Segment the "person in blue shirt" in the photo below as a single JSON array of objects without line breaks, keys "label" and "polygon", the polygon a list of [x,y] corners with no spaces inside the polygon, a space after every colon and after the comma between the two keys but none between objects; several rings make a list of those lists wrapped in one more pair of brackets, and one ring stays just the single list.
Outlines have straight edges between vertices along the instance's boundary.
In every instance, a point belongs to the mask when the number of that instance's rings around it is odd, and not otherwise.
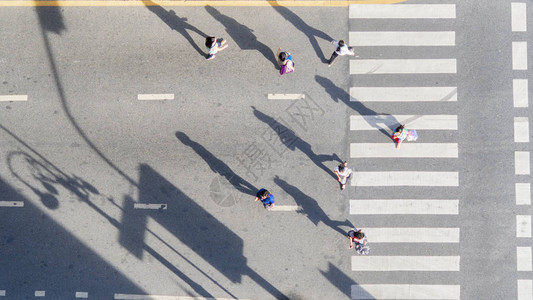
[{"label": "person in blue shirt", "polygon": [[274,197],[268,190],[264,189],[260,189],[257,193],[255,198],[255,202],[256,201],[260,200],[263,204],[264,208],[269,209],[273,208],[274,206],[275,200],[274,202]]}]

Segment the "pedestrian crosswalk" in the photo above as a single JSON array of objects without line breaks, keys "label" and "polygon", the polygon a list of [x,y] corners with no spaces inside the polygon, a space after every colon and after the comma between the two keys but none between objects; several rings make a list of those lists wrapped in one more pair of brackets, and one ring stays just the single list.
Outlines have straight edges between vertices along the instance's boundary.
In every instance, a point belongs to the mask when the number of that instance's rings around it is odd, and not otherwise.
[{"label": "pedestrian crosswalk", "polygon": [[[350,23],[349,43],[362,57],[350,59],[349,72],[353,83],[350,89],[350,101],[360,107],[372,108],[363,111],[377,111],[381,113],[362,115],[355,110],[349,119],[350,129],[349,142],[351,163],[355,170],[350,183],[355,189],[357,197],[350,199],[350,214],[358,218],[355,225],[361,227],[366,234],[372,249],[368,256],[353,255],[350,262],[356,284],[351,285],[351,299],[460,299],[459,276],[439,276],[445,272],[458,273],[462,267],[459,253],[460,229],[457,222],[460,200],[454,196],[460,183],[457,163],[460,147],[454,137],[459,129],[456,107],[459,100],[456,82],[450,81],[457,72],[457,60],[452,57],[436,57],[440,53],[455,53],[434,50],[438,48],[451,49],[456,46],[456,33],[450,29],[456,16],[456,4],[377,4],[373,5],[351,5],[349,13]],[[399,124],[405,124],[406,128],[418,130],[420,138],[415,142],[404,142],[398,150],[393,141],[383,142],[383,132],[390,134]],[[423,30],[426,23],[429,30],[412,31],[413,18]],[[424,244],[449,245],[430,252],[436,247],[420,248]],[[428,222],[432,218],[439,220],[447,219],[446,224]],[[363,55],[365,47],[372,47],[372,55]],[[392,226],[397,218],[403,216],[401,226]],[[406,57],[407,49],[416,49]],[[381,48],[388,56],[381,58]],[[446,114],[437,113],[444,106]],[[399,47],[402,51],[393,52],[394,47]],[[390,53],[398,53],[397,57],[390,57]],[[383,276],[374,276],[378,271]],[[378,227],[386,223],[388,227]],[[432,194],[427,191],[439,191]],[[423,276],[414,276],[420,272]],[[418,279],[410,283],[411,278]]]}]

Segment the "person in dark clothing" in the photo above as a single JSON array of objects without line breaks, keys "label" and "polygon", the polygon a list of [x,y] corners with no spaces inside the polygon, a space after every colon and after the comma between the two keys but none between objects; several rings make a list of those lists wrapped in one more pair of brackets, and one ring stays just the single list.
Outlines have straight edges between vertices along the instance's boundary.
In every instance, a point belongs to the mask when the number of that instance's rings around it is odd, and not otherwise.
[{"label": "person in dark clothing", "polygon": [[261,201],[265,209],[270,209],[274,207],[275,200],[274,202],[274,197],[268,190],[264,189],[260,189],[257,193],[255,199],[255,201]]}]

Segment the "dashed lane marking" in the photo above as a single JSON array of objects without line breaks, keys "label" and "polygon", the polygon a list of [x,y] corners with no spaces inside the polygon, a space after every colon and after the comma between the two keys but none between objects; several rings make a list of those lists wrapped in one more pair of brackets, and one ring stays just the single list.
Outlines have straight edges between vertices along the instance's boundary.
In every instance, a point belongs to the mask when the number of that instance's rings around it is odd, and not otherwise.
[{"label": "dashed lane marking", "polygon": [[523,108],[528,107],[528,79],[513,79],[513,101],[514,107],[519,108],[517,107]]},{"label": "dashed lane marking", "polygon": [[45,297],[45,291],[35,291],[35,297]]},{"label": "dashed lane marking", "polygon": [[517,281],[517,300],[533,300],[533,281],[531,280],[523,280],[523,279]]},{"label": "dashed lane marking", "polygon": [[530,152],[526,151],[515,151],[515,174],[518,175],[529,175],[530,173]]},{"label": "dashed lane marking", "polygon": [[292,100],[305,99],[305,94],[268,94],[267,99],[272,100]]},{"label": "dashed lane marking", "polygon": [[527,54],[527,42],[512,42],[512,66],[513,70],[527,70],[528,65]]},{"label": "dashed lane marking", "polygon": [[0,207],[22,207],[24,206],[24,202],[22,201],[0,201]]},{"label": "dashed lane marking", "polygon": [[13,101],[26,101],[28,100],[28,96],[26,95],[0,95],[0,101],[4,102]]},{"label": "dashed lane marking", "polygon": [[78,298],[88,298],[88,292],[76,292],[75,297]]},{"label": "dashed lane marking", "polygon": [[138,94],[138,100],[174,100],[174,94]]},{"label": "dashed lane marking", "polygon": [[516,237],[521,238],[531,238],[531,215],[517,215],[516,218]]},{"label": "dashed lane marking", "polygon": [[531,205],[531,184],[529,183],[516,183],[515,186],[516,201],[516,205]]},{"label": "dashed lane marking", "polygon": [[514,142],[521,143],[528,143],[529,141],[529,121],[528,117],[515,117],[514,120]]},{"label": "dashed lane marking", "polygon": [[157,210],[161,209],[166,210],[167,208],[167,204],[152,204],[138,203],[134,203],[134,208],[137,209],[146,209]]},{"label": "dashed lane marking", "polygon": [[526,3],[518,3],[514,2],[516,3],[511,3],[512,21],[512,31],[515,32],[525,32],[527,29],[527,16]]},{"label": "dashed lane marking", "polygon": [[276,205],[269,210],[274,211],[299,211],[303,209],[299,206],[293,205]]},{"label": "dashed lane marking", "polygon": [[532,265],[532,248],[530,247],[517,247],[517,271],[532,271],[533,266]]}]

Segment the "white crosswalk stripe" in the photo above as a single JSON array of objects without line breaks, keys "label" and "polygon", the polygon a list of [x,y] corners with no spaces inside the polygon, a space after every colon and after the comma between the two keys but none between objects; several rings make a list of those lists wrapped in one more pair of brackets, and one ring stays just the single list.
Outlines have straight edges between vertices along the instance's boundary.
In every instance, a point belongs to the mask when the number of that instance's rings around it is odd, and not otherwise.
[{"label": "white crosswalk stripe", "polygon": [[363,5],[351,5],[349,9],[349,18],[356,19],[411,19],[413,18],[418,19],[422,18],[427,19],[453,19],[456,17],[455,6],[454,4],[406,4],[386,5],[378,4],[374,5],[368,4]]},{"label": "white crosswalk stripe", "polygon": [[460,228],[424,228],[420,227],[416,228],[409,227],[409,228],[404,227],[384,228],[371,228],[365,227],[365,235],[371,239],[372,243],[459,243],[460,235]]},{"label": "white crosswalk stripe", "polygon": [[409,128],[415,128],[418,130],[457,130],[458,128],[457,115],[364,115],[362,116],[350,116],[350,130],[354,131],[367,130],[374,130],[385,129],[392,130],[400,124],[404,124]]},{"label": "white crosswalk stripe", "polygon": [[444,102],[448,101],[453,102],[457,101],[457,87],[350,87],[350,100],[353,102],[357,101],[362,102],[425,102],[429,101]]},{"label": "white crosswalk stripe", "polygon": [[[350,157],[355,167],[350,184],[356,190],[356,199],[350,200],[350,215],[357,216],[358,222],[371,226],[361,228],[367,237],[370,249],[380,248],[380,255],[356,255],[351,258],[352,271],[358,272],[358,283],[351,286],[351,299],[460,299],[460,286],[452,282],[424,281],[408,282],[410,276],[398,277],[399,282],[380,282],[376,276],[365,277],[366,272],[460,272],[460,258],[457,247],[448,247],[437,253],[419,252],[420,243],[456,245],[460,243],[460,228],[456,226],[460,200],[445,196],[439,199],[431,199],[416,193],[432,187],[456,193],[459,185],[459,172],[455,170],[460,154],[460,146],[450,133],[459,130],[457,115],[452,111],[460,99],[456,83],[448,79],[458,72],[456,58],[435,56],[434,48],[453,49],[456,45],[456,32],[449,29],[456,16],[455,4],[367,4],[350,6],[348,18],[357,19],[357,30],[349,30],[349,45],[355,47],[373,47],[371,56],[350,59],[349,73],[356,85],[349,88],[350,101],[354,108],[364,107],[367,114],[359,115],[355,111],[350,117]],[[393,142],[374,142],[368,138],[374,136],[382,141],[384,131],[390,134],[400,123],[410,130],[416,130],[421,138],[414,142],[404,141],[398,150]],[[515,81],[512,89],[522,91],[513,99],[516,107],[526,107],[527,81]],[[524,69],[527,59],[523,44],[514,44],[514,69]],[[515,119],[515,140],[526,142],[528,119]],[[531,223],[530,216],[522,216],[517,222],[517,236],[527,237],[532,234],[525,228]],[[379,224],[385,224],[398,216],[409,216],[400,227],[373,227],[371,221],[380,220]],[[431,227],[418,221],[433,218],[449,218],[448,227]],[[430,27],[424,31],[414,31],[411,26],[413,18],[419,23],[442,24],[442,28]],[[521,203],[530,202],[526,196],[526,186],[517,186],[517,201]],[[401,47],[397,57],[381,58],[380,49],[385,49],[389,54],[394,47]],[[395,253],[394,248],[384,247],[388,243],[399,245],[412,251],[404,257],[405,252]],[[401,57],[406,53],[405,49],[417,49],[411,53],[425,53],[418,57]],[[528,162],[529,153],[517,153],[517,162]],[[529,252],[520,248],[517,257],[523,260],[529,259]],[[431,84],[426,80],[414,85],[410,78],[431,77]],[[402,192],[411,192],[408,200],[394,195],[397,189]],[[406,26],[397,26],[405,30],[391,29],[391,18],[396,25],[405,20]],[[438,114],[438,107],[448,107],[447,114]],[[522,167],[516,173],[529,174],[529,170]],[[391,157],[407,163],[394,164]],[[442,141],[442,136],[452,136],[452,140]],[[526,290],[527,282],[520,287]],[[394,249],[384,254],[384,249]],[[380,111],[374,115],[367,112]],[[371,86],[364,82],[374,82]]]},{"label": "white crosswalk stripe", "polygon": [[434,299],[445,300],[456,300],[460,299],[460,285],[432,285],[410,284],[366,284],[362,285],[351,285],[351,299],[357,300],[370,299],[419,299],[430,300]]},{"label": "white crosswalk stripe", "polygon": [[401,149],[396,148],[393,143],[352,143],[350,146],[350,157],[353,158],[428,158],[458,158],[458,145],[455,143],[417,143],[409,144],[409,143],[402,145]]},{"label": "white crosswalk stripe", "polygon": [[352,271],[459,271],[460,267],[460,260],[459,256],[352,256]]},{"label": "white crosswalk stripe", "polygon": [[[456,73],[456,59],[354,59],[350,61],[350,74],[435,74]],[[524,66],[521,61],[519,67]]]},{"label": "white crosswalk stripe", "polygon": [[350,200],[350,215],[386,215],[409,214],[440,215],[458,215],[458,200],[443,200],[413,199],[382,199],[368,200]]},{"label": "white crosswalk stripe", "polygon": [[355,46],[359,47],[364,46],[455,46],[455,32],[451,31],[435,31],[413,32],[392,31],[386,32],[374,32],[376,31],[366,32],[358,31],[356,32],[350,32],[349,35],[350,46]]}]

